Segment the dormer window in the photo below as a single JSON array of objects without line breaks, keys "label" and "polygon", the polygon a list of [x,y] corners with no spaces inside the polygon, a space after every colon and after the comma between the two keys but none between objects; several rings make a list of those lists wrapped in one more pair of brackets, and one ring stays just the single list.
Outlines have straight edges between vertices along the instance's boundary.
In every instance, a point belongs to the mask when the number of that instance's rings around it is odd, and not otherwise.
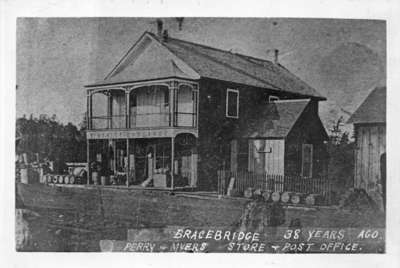
[{"label": "dormer window", "polygon": [[239,118],[239,91],[235,89],[227,89],[226,98],[226,117],[231,118]]},{"label": "dormer window", "polygon": [[268,102],[271,102],[269,103],[274,102],[279,100],[279,97],[272,95],[270,95],[268,99]]}]

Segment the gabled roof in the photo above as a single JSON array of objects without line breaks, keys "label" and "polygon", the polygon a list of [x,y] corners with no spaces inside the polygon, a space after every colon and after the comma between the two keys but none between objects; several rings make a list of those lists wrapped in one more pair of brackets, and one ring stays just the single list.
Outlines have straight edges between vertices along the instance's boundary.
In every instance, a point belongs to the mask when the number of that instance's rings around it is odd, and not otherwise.
[{"label": "gabled roof", "polygon": [[249,85],[257,87],[267,88],[310,96],[323,98],[317,91],[290,72],[280,64],[275,64],[269,61],[218,49],[177,39],[169,38],[168,42],[162,43],[175,54],[187,63],[203,77],[211,78],[226,81]]},{"label": "gabled roof", "polygon": [[[325,99],[317,91],[279,64],[275,64],[270,61],[239,54],[169,37],[167,41],[162,41],[152,33],[146,32],[134,45],[115,67],[105,79],[88,86],[124,83],[159,78],[165,78],[171,76],[195,79],[196,75],[200,77],[215,79],[253,86],[298,94],[308,97],[316,97],[321,99]],[[146,52],[147,47],[151,47],[149,42],[156,42],[158,50],[165,48],[166,51],[153,51],[153,54],[149,53],[148,58],[139,55]],[[144,58],[140,64],[135,64],[135,62],[140,60]]]},{"label": "gabled roof", "polygon": [[349,119],[347,123],[359,124],[360,123],[386,123],[386,87],[377,87],[368,95],[364,102],[363,102]]},{"label": "gabled roof", "polygon": [[151,35],[145,33],[140,38],[104,79],[96,82],[88,86],[105,85],[127,83],[137,81],[151,80],[170,77],[177,77],[187,79],[199,79],[200,77],[193,69],[167,49],[157,40]]},{"label": "gabled roof", "polygon": [[242,137],[253,138],[285,138],[289,133],[307,106],[310,102],[310,99],[304,99],[302,100],[291,100],[277,101],[258,107],[257,116],[245,122],[242,122],[239,135]]}]

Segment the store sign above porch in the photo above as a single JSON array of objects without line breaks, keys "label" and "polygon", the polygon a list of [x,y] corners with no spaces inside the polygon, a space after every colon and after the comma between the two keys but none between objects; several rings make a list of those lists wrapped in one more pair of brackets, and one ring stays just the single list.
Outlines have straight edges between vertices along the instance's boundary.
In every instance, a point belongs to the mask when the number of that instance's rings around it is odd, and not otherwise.
[{"label": "store sign above porch", "polygon": [[163,129],[153,129],[131,130],[115,130],[93,131],[87,131],[87,139],[125,139],[146,138],[153,138],[174,137],[181,133],[190,133],[197,137],[197,131],[193,129],[184,129],[168,128]]}]

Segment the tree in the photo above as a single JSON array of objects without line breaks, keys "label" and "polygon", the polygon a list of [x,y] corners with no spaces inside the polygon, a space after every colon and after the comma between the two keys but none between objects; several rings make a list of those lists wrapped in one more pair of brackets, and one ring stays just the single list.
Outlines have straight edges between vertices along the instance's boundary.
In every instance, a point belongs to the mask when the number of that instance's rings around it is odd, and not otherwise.
[{"label": "tree", "polygon": [[343,117],[341,117],[336,121],[335,121],[330,129],[329,135],[330,139],[328,143],[328,152],[330,157],[328,169],[328,176],[334,183],[337,188],[336,190],[344,190],[352,186],[353,182],[354,168],[354,141],[351,141],[349,137],[349,132],[342,132],[343,121]]},{"label": "tree", "polygon": [[54,115],[50,117],[46,115],[40,115],[39,118],[34,118],[32,114],[28,120],[24,117],[16,119],[16,135],[19,136],[19,141],[16,147],[16,154],[26,153],[31,160],[33,155],[38,154],[41,160],[45,158],[67,162],[84,162],[86,158],[86,142],[84,130],[79,130],[76,126],[71,123],[64,125],[56,121],[56,116]]}]

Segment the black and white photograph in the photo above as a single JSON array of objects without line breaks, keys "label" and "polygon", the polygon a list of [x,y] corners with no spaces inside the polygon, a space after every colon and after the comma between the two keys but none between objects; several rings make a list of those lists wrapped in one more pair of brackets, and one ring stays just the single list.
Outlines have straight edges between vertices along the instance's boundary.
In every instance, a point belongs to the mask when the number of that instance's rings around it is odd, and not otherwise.
[{"label": "black and white photograph", "polygon": [[387,96],[393,88],[388,83],[388,54],[389,24],[385,18],[276,17],[204,16],[70,16],[19,16],[15,18],[15,85],[11,90],[15,91],[15,117],[7,120],[15,128],[12,178],[3,178],[12,181],[13,203],[15,253],[111,253],[163,253],[197,253],[201,256],[206,253],[241,254],[251,261],[251,256],[293,254],[345,254],[349,255],[372,254],[378,257],[388,253],[388,219],[392,203],[387,193],[396,177],[390,176],[386,162],[392,151],[387,144]]}]

